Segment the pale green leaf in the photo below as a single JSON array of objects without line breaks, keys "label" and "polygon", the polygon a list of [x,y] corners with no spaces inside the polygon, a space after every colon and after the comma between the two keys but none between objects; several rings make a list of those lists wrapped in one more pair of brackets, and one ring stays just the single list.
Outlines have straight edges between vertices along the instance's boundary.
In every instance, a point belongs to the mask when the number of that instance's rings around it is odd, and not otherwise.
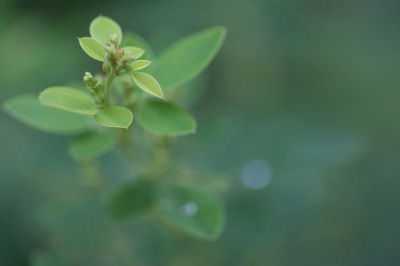
[{"label": "pale green leaf", "polygon": [[149,182],[143,181],[138,181],[136,182],[125,186],[119,191],[113,195],[110,201],[109,207],[111,215],[115,218],[125,218],[135,216],[149,210],[153,202],[153,184]]},{"label": "pale green leaf", "polygon": [[208,240],[214,240],[219,237],[224,227],[225,219],[225,212],[221,201],[209,191],[193,187],[172,187],[174,188],[166,189],[158,194],[156,207],[161,217],[166,223],[180,231],[201,239]]},{"label": "pale green leaf", "polygon": [[142,58],[148,60],[153,60],[155,56],[153,51],[151,47],[144,38],[134,33],[129,32],[124,34],[121,44],[121,47],[130,46],[139,47],[137,48],[142,48],[144,51]]},{"label": "pale green leaf", "polygon": [[160,83],[163,88],[176,87],[181,85],[189,81],[202,72],[212,60],[220,49],[224,41],[226,33],[226,29],[222,27],[213,27],[187,37],[174,44],[161,54],[155,65],[156,69],[154,75]]},{"label": "pale green leaf", "polygon": [[88,115],[92,115],[96,113],[97,109],[93,98],[89,95],[81,91],[72,88],[66,87],[56,86],[54,87],[50,87],[46,89],[40,94],[39,99],[42,105],[54,108],[77,113]]},{"label": "pale green leaf", "polygon": [[176,136],[189,134],[195,132],[196,128],[196,122],[194,118],[185,111],[178,107],[168,102],[159,100],[148,100],[140,104],[137,109],[136,116],[138,124],[148,131],[155,134],[159,135],[168,136]]},{"label": "pale green leaf", "polygon": [[94,117],[97,123],[106,127],[124,128],[128,128],[130,124],[131,124],[133,119],[133,115],[131,111],[125,107],[113,106],[112,107],[108,107],[100,111],[96,114],[95,113]]},{"label": "pale green leaf", "polygon": [[131,69],[135,71],[140,70],[145,68],[151,64],[151,61],[145,60],[138,60],[134,61],[134,62],[130,64]]},{"label": "pale green leaf", "polygon": [[8,99],[3,106],[4,110],[10,115],[19,121],[36,129],[50,133],[65,134],[73,134],[81,132],[88,127],[88,121],[86,116],[46,107],[40,104],[37,95],[25,94]]},{"label": "pale green leaf", "polygon": [[134,81],[137,86],[144,91],[152,95],[163,99],[164,95],[162,90],[159,84],[155,78],[150,75],[146,73],[140,72],[133,72],[132,75]]},{"label": "pale green leaf", "polygon": [[96,39],[105,45],[109,42],[109,37],[114,34],[116,34],[118,39],[118,43],[120,43],[122,38],[122,31],[120,27],[115,21],[110,18],[103,16],[99,16],[92,21],[90,25],[90,34],[92,38]]},{"label": "pale green leaf", "polygon": [[81,135],[77,136],[69,146],[69,152],[72,157],[76,159],[82,159],[95,158],[100,156],[112,150],[115,144],[115,136],[109,133],[99,132],[88,132]]},{"label": "pale green leaf", "polygon": [[138,47],[128,46],[123,48],[124,50],[125,55],[129,56],[133,59],[135,59],[135,60],[139,58],[144,54],[144,50]]},{"label": "pale green leaf", "polygon": [[81,47],[86,53],[88,55],[94,59],[100,61],[104,61],[105,57],[105,49],[103,44],[97,40],[89,37],[82,37],[84,38],[79,38],[79,42]]}]

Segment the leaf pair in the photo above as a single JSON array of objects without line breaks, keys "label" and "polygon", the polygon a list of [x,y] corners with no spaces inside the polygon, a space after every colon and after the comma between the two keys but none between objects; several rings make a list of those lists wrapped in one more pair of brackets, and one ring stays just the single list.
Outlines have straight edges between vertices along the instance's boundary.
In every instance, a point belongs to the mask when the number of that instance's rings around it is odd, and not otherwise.
[{"label": "leaf pair", "polygon": [[107,17],[99,16],[92,21],[89,28],[90,33],[91,37],[87,37],[79,38],[79,42],[81,47],[89,56],[96,60],[100,61],[104,61],[105,57],[105,46],[109,41],[110,36],[115,34],[119,43],[121,42],[122,36],[122,31],[119,25],[113,20]]},{"label": "leaf pair", "polygon": [[[121,43],[122,37],[122,31],[118,23],[110,18],[102,16],[99,16],[92,21],[89,28],[90,33],[91,37],[78,38],[81,48],[91,57],[96,60],[100,61],[104,61],[106,52],[105,48],[109,42],[110,36],[116,36],[116,40],[118,45]],[[132,46],[124,47],[124,53],[129,54],[132,59],[137,59],[143,55],[144,51],[142,48]]]},{"label": "leaf pair", "polygon": [[133,217],[149,210],[154,209],[163,221],[169,225],[182,232],[206,240],[214,240],[221,234],[225,220],[225,215],[224,208],[220,200],[211,193],[201,189],[193,187],[182,186],[166,187],[158,187],[156,184],[145,181],[139,181],[135,183],[124,187],[113,196],[110,201],[110,211],[112,216],[119,219]]},{"label": "leaf pair", "polygon": [[[127,128],[132,121],[133,117],[129,109],[122,107],[110,107],[98,112],[91,97],[86,93],[67,87],[51,87],[40,94],[40,103],[36,95],[30,94],[17,96],[8,100],[4,105],[4,109],[17,120],[39,130],[51,133],[66,134],[72,134],[81,132],[89,127],[90,121],[86,115],[94,115],[94,119],[100,124],[107,127],[116,127]],[[176,136],[188,134],[195,132],[196,128],[196,122],[194,118],[180,108],[170,103],[159,100],[148,100],[143,102],[138,106],[136,118],[138,123],[146,130],[154,134],[166,136]]]},{"label": "leaf pair", "polygon": [[[81,47],[87,55],[96,60],[101,62],[105,60],[105,53],[106,55],[105,45],[99,41],[93,38],[89,37],[78,38]],[[128,47],[124,47],[124,53],[129,53],[132,58],[133,59],[137,59],[141,57],[144,53],[143,49],[136,47],[130,46]]]},{"label": "leaf pair", "polygon": [[56,86],[45,89],[39,96],[40,103],[45,106],[80,114],[85,115],[92,115],[97,123],[106,127],[128,128],[133,119],[132,111],[124,107],[112,106],[99,111],[97,108],[93,98],[89,95],[81,91],[67,87]]}]

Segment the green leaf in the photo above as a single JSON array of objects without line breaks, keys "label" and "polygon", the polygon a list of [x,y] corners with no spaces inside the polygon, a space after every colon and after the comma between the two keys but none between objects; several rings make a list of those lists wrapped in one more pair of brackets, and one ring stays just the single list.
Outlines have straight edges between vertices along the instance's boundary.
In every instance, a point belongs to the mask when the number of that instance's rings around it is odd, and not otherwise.
[{"label": "green leaf", "polygon": [[138,181],[132,184],[124,186],[121,190],[111,197],[109,207],[111,215],[115,218],[125,218],[135,216],[140,214],[150,209],[153,202],[153,184],[145,181]]},{"label": "green leaf", "polygon": [[130,64],[131,69],[135,71],[140,70],[145,68],[151,64],[151,61],[145,60],[138,60],[134,61],[134,62]]},{"label": "green leaf", "polygon": [[138,124],[148,131],[155,134],[159,135],[168,136],[176,136],[189,134],[195,132],[196,126],[196,122],[194,118],[183,110],[176,106],[168,102],[163,101],[159,100],[148,100],[140,104],[137,109],[136,116]]},{"label": "green leaf", "polygon": [[208,191],[193,187],[175,187],[173,188],[164,190],[163,192],[159,193],[156,203],[156,208],[159,212],[162,219],[171,226],[183,232],[195,237],[206,240],[214,240],[219,237],[223,229],[225,221],[225,212],[221,201],[211,193]]},{"label": "green leaf", "polygon": [[100,111],[96,114],[94,116],[95,120],[101,125],[107,127],[124,128],[128,128],[130,124],[131,124],[133,119],[133,115],[131,111],[125,107],[113,106],[112,107],[108,107]]},{"label": "green leaf", "polygon": [[88,127],[88,122],[87,117],[76,114],[42,106],[39,101],[37,95],[25,94],[8,99],[3,106],[4,110],[15,119],[23,123],[36,129],[50,133],[65,134],[74,134],[82,131]]},{"label": "green leaf", "polygon": [[144,50],[140,48],[131,46],[127,47],[124,47],[124,52],[127,56],[128,54],[135,60],[139,58],[144,54]]},{"label": "green leaf", "polygon": [[80,159],[95,158],[100,156],[112,150],[115,144],[115,138],[112,134],[99,132],[87,132],[76,137],[70,145],[69,148],[69,152],[72,157],[76,159]]},{"label": "green leaf", "polygon": [[84,38],[79,38],[79,42],[81,47],[86,53],[88,55],[92,58],[99,61],[104,61],[105,57],[105,49],[103,44],[97,40],[89,37],[82,37]]},{"label": "green leaf", "polygon": [[122,38],[122,31],[120,27],[115,21],[110,18],[102,16],[99,16],[92,21],[90,25],[90,35],[95,39],[96,39],[105,45],[109,42],[109,37],[114,34],[117,34],[118,39],[118,43],[120,43]]},{"label": "green leaf", "polygon": [[72,88],[66,87],[56,86],[54,87],[50,87],[46,89],[40,94],[39,99],[42,105],[54,108],[77,113],[88,115],[93,115],[98,112],[93,98],[89,95],[81,91]]},{"label": "green leaf", "polygon": [[144,50],[143,59],[149,60],[153,60],[155,56],[153,51],[151,47],[144,38],[140,36],[137,34],[129,32],[124,34],[121,44],[121,47],[132,46],[141,48]]},{"label": "green leaf", "polygon": [[133,72],[132,75],[134,81],[137,86],[144,91],[152,95],[163,99],[164,95],[162,90],[159,84],[155,78],[150,75],[146,73],[140,72]]},{"label": "green leaf", "polygon": [[189,36],[174,44],[164,52],[162,54],[157,61],[154,75],[160,83],[163,88],[176,87],[188,82],[203,71],[216,55],[224,41],[226,33],[226,29],[222,27],[214,27]]}]

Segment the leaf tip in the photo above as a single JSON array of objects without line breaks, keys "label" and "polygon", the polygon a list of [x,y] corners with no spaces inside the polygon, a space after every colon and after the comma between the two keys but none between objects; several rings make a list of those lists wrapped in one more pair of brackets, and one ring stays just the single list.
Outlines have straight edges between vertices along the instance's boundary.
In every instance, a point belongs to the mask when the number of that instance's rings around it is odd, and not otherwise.
[{"label": "leaf tip", "polygon": [[165,101],[167,101],[162,91],[161,94],[162,95],[156,95],[157,97]]}]

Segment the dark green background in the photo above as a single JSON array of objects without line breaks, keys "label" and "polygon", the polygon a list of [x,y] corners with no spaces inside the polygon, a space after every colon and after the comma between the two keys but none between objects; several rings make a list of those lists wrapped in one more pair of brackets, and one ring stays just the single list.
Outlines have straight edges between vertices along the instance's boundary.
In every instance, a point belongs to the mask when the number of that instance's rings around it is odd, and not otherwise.
[{"label": "dark green background", "polygon": [[[88,35],[88,26],[91,20],[100,14],[112,17],[126,30],[134,31],[145,37],[158,53],[175,40],[209,26],[222,25],[228,27],[228,36],[222,50],[205,73],[187,88],[192,112],[198,120],[198,134],[179,139],[175,155],[207,171],[226,174],[231,182],[231,189],[224,195],[228,211],[226,230],[217,242],[204,242],[186,237],[147,217],[120,224],[110,223],[101,204],[82,185],[82,175],[66,153],[69,137],[61,137],[38,132],[17,122],[4,113],[0,112],[0,265],[310,265],[399,265],[400,228],[399,191],[400,163],[400,52],[400,2],[392,0],[338,0],[334,1],[296,0],[114,1],[60,1],[42,0],[4,1],[0,2],[0,101],[23,92],[37,92],[49,86],[79,81],[85,71],[98,72],[98,66],[82,52],[76,38]],[[268,186],[259,190],[250,190],[241,183],[242,167],[254,160],[262,160],[271,168],[272,178]],[[111,178],[124,178],[116,165],[106,174]]]}]

